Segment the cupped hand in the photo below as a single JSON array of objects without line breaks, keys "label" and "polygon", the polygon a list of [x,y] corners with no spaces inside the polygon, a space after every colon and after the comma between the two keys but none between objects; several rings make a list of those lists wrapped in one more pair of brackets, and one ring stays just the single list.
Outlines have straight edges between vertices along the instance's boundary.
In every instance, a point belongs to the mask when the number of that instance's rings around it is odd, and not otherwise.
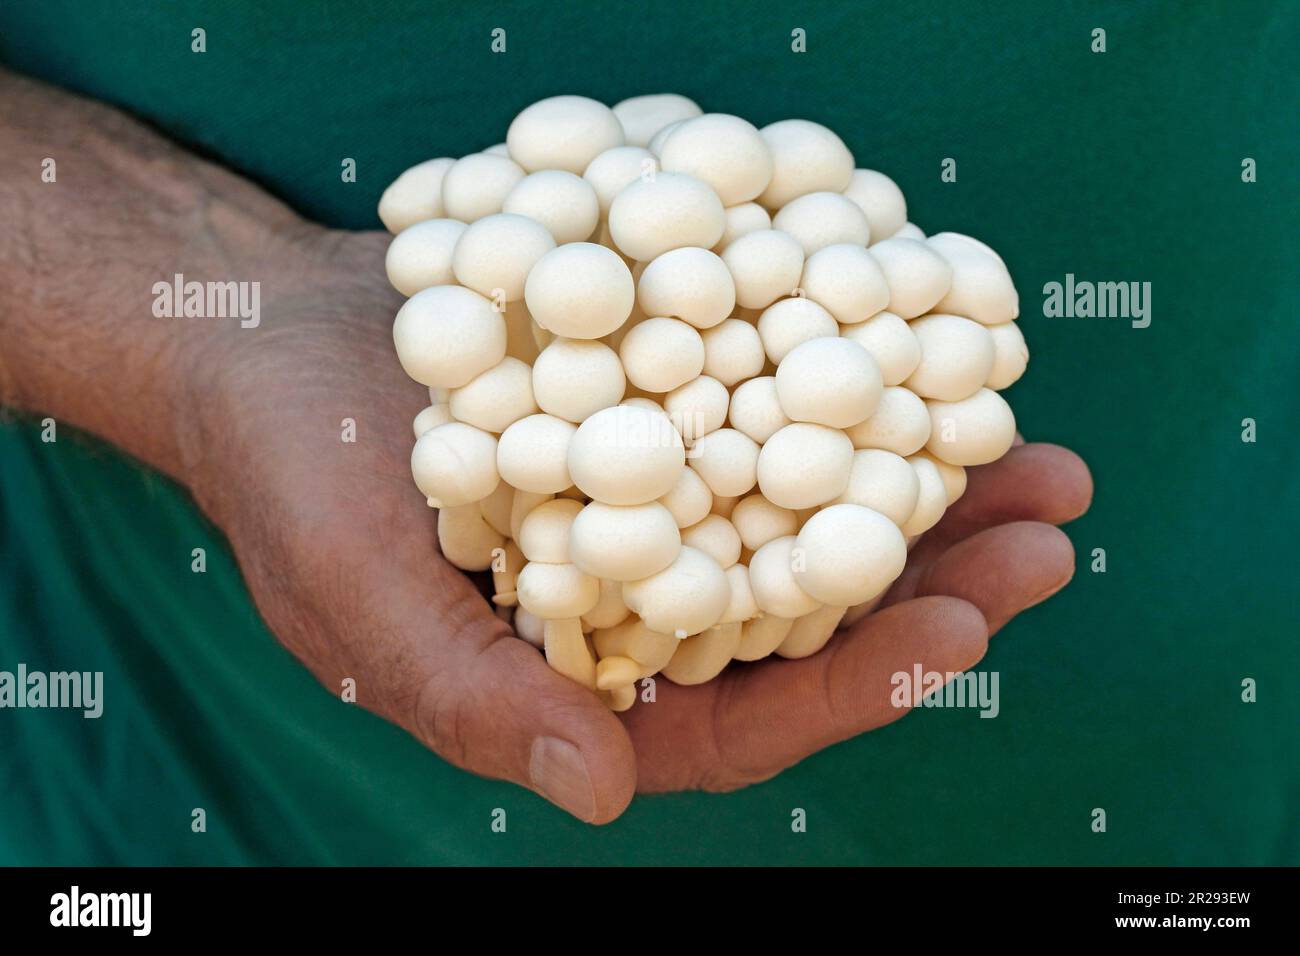
[{"label": "cupped hand", "polygon": [[[1021,445],[994,464],[970,470],[968,491],[912,550],[906,570],[874,613],[842,632],[812,658],[731,665],[717,680],[686,688],[658,679],[654,701],[612,714],[594,694],[552,671],[539,651],[515,636],[470,579],[439,556],[435,518],[410,477],[411,419],[428,401],[424,389],[404,376],[392,348],[391,320],[402,301],[384,281],[385,234],[330,233],[305,238],[297,291],[263,295],[263,324],[220,355],[195,439],[195,495],[228,534],[255,602],[272,631],[335,694],[352,678],[357,702],[405,728],[442,757],[470,771],[528,786],[582,820],[601,824],[619,816],[636,791],[730,790],[763,780],[835,742],[891,722],[908,711],[891,704],[891,675],[919,664],[927,671],[952,672],[970,668],[985,654],[988,638],[1011,618],[1065,586],[1074,571],[1073,546],[1055,526],[1081,515],[1090,503],[1091,479],[1084,463],[1067,449],[1045,444]],[[346,441],[346,418],[355,422],[355,441]]]}]

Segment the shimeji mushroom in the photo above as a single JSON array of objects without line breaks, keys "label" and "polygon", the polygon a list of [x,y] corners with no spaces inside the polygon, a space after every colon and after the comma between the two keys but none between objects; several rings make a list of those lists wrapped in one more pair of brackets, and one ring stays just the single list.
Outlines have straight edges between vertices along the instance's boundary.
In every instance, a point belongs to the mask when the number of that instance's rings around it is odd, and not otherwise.
[{"label": "shimeji mushroom", "polygon": [[569,243],[589,239],[600,222],[600,202],[592,185],[579,174],[563,170],[542,170],[530,174],[514,186],[503,202],[503,212],[528,218],[544,227],[558,244]]},{"label": "shimeji mushroom", "polygon": [[612,505],[593,500],[579,509],[568,532],[570,558],[579,568],[599,578],[617,582],[636,581],[662,571],[674,561],[683,542],[683,537],[670,511],[656,501],[633,505]]},{"label": "shimeji mushroom", "polygon": [[927,401],[931,422],[931,435],[926,447],[934,456],[952,465],[969,466],[991,463],[1005,455],[1014,442],[1016,428],[1014,416],[1007,402],[996,392],[983,387],[974,394],[960,401]]},{"label": "shimeji mushroom", "polygon": [[683,121],[663,143],[659,156],[663,170],[689,174],[709,185],[726,207],[753,200],[768,187],[774,171],[771,152],[758,129],[742,118],[726,114],[707,114]]},{"label": "shimeji mushroom", "polygon": [[597,628],[593,634],[593,644],[600,657],[625,657],[636,661],[642,669],[637,677],[649,677],[659,672],[672,657],[680,642],[676,636],[651,630],[639,616],[629,616],[622,623],[606,628]]},{"label": "shimeji mushroom", "polygon": [[985,385],[992,370],[994,361],[994,341],[986,326],[960,316],[932,313],[911,322],[911,328],[921,347],[921,361],[903,385],[922,398],[953,402],[968,398]]},{"label": "shimeji mushroom", "polygon": [[700,333],[704,349],[703,373],[729,389],[761,373],[766,359],[760,336],[755,326],[741,319],[731,318]]},{"label": "shimeji mushroom", "polygon": [[568,677],[594,690],[596,685],[595,660],[583,631],[580,618],[594,607],[599,599],[599,581],[571,564],[530,562],[521,571],[517,580],[517,595],[520,606],[544,622],[544,641],[546,657],[551,667]]},{"label": "shimeji mushroom", "polygon": [[623,100],[612,108],[624,132],[626,143],[644,148],[659,131],[702,114],[701,108],[687,97],[669,93],[644,95]]},{"label": "shimeji mushroom", "polygon": [[708,185],[695,177],[678,173],[660,172],[652,178],[638,178],[617,195],[611,204],[608,220],[611,237],[618,251],[639,262],[648,262],[673,249],[688,247],[711,249],[721,237],[725,226],[725,213],[721,201]]},{"label": "shimeji mushroom", "polygon": [[481,218],[465,228],[459,236],[452,253],[450,265],[456,281],[490,299],[518,301],[524,298],[525,282],[538,261],[557,246],[549,231],[536,221],[523,215],[500,213]]},{"label": "shimeji mushroom", "polygon": [[419,291],[402,306],[394,321],[393,336],[398,358],[407,374],[422,384],[447,388],[459,387],[498,363],[506,355],[506,328],[504,320],[488,299],[471,290],[455,285],[440,285]]},{"label": "shimeji mushroom", "polygon": [[890,296],[888,283],[879,264],[863,245],[850,242],[825,244],[807,258],[799,285],[806,296],[825,307],[841,325],[852,325],[865,322],[886,310]]},{"label": "shimeji mushroom", "polygon": [[779,647],[791,630],[795,620],[761,612],[758,617],[746,622],[743,627],[741,641],[734,655],[734,660],[745,661],[757,661],[769,656]]},{"label": "shimeji mushroom", "polygon": [[795,118],[757,128],[738,116],[705,113],[686,97],[655,93],[608,106],[584,96],[553,96],[518,113],[503,142],[467,157],[433,159],[405,170],[380,197],[379,217],[394,236],[384,263],[390,283],[408,299],[393,322],[393,342],[403,371],[428,388],[428,406],[413,416],[412,478],[437,515],[437,539],[445,560],[467,571],[490,571],[495,609],[563,675],[589,688],[616,712],[634,706],[638,681],[660,674],[679,684],[703,684],[733,661],[807,657],[873,610],[902,570],[910,547],[966,491],[967,469],[1004,456],[1015,439],[1015,417],[999,392],[1021,379],[1028,361],[1015,286],[1002,258],[979,239],[946,231],[929,237],[909,220],[905,197],[890,176],[856,166],[848,146],[826,126]]},{"label": "shimeji mushroom", "polygon": [[743,623],[757,615],[758,611],[750,585],[748,571],[743,565],[733,565],[724,573],[730,590],[730,600],[717,623],[699,634],[684,639],[663,669],[663,674],[676,684],[689,685],[704,683],[716,677],[734,657],[741,643]]},{"label": "shimeji mushroom", "polygon": [[568,469],[576,486],[594,500],[617,505],[634,505],[651,501],[665,494],[672,488],[685,464],[685,451],[680,436],[666,414],[638,406],[616,405],[595,412],[578,427],[569,444]]},{"label": "shimeji mushroom", "polygon": [[878,449],[865,449],[854,452],[848,483],[843,493],[831,504],[853,504],[865,507],[884,515],[901,528],[915,510],[920,492],[920,483],[915,470],[906,459],[890,451]]},{"label": "shimeji mushroom", "polygon": [[477,153],[458,159],[443,175],[441,187],[443,209],[446,216],[468,223],[501,212],[505,197],[527,173],[509,157],[488,153]]},{"label": "shimeji mushroom", "polygon": [[812,339],[792,349],[778,365],[775,378],[778,399],[786,416],[796,422],[811,422],[845,430],[866,420],[875,412],[883,387],[880,371],[871,355],[856,343],[844,337]]},{"label": "shimeji mushroom", "polygon": [[773,364],[778,365],[791,350],[809,340],[824,337],[833,337],[839,335],[839,326],[834,317],[827,309],[811,299],[801,295],[780,300],[763,310],[756,324],[767,356]]},{"label": "shimeji mushroom", "polygon": [[692,547],[682,546],[673,562],[660,572],[640,580],[623,583],[623,600],[651,629],[683,638],[702,632],[720,621],[731,597],[731,590],[725,572],[712,557]]},{"label": "shimeji mushroom", "polygon": [[385,259],[386,273],[393,288],[407,297],[427,288],[455,283],[457,279],[453,269],[453,255],[459,240],[467,228],[466,224],[457,220],[441,218],[419,221],[406,227],[390,242]]},{"label": "shimeji mushroom", "polygon": [[767,208],[779,210],[793,200],[810,193],[826,191],[841,192],[850,185],[854,169],[853,156],[838,135],[824,126],[804,119],[790,119],[776,122],[762,128],[761,133],[772,153],[773,174],[768,185],[756,200]]},{"label": "shimeji mushroom", "polygon": [[883,384],[888,387],[900,385],[911,375],[921,360],[921,347],[909,324],[899,316],[887,311],[880,311],[865,321],[842,326],[840,334],[845,338],[855,341],[871,354],[881,372]]},{"label": "shimeji mushroom", "polygon": [[751,552],[756,551],[766,543],[776,538],[795,534],[799,528],[795,512],[776,505],[759,493],[754,493],[738,501],[732,511],[730,519],[742,542],[743,547]]},{"label": "shimeji mushroom", "polygon": [[807,657],[822,649],[829,640],[845,615],[847,608],[838,606],[826,605],[792,622],[790,630],[775,652],[779,656],[791,659]]},{"label": "shimeji mushroom", "polygon": [[731,316],[736,304],[736,287],[732,275],[723,259],[705,248],[685,247],[664,252],[648,263],[641,272],[637,286],[637,305],[646,315],[678,318],[698,329],[707,329],[719,324]]},{"label": "shimeji mushroom", "polygon": [[[712,250],[722,254],[736,239],[751,232],[771,228],[771,215],[761,206],[755,202],[744,202],[724,208],[724,232]],[[737,276],[738,287],[740,281]]]},{"label": "shimeji mushroom", "polygon": [[864,214],[856,204],[838,193],[822,191],[808,194],[791,201],[773,217],[773,227],[794,237],[800,244],[806,256],[811,257],[821,250],[832,245],[845,244],[864,247],[868,244],[870,236],[869,224]]},{"label": "shimeji mushroom", "polygon": [[952,266],[933,248],[917,240],[895,237],[873,245],[869,251],[880,265],[890,289],[888,311],[909,320],[929,312],[950,290],[952,279]]},{"label": "shimeji mushroom", "polygon": [[626,387],[625,373],[616,353],[601,341],[585,339],[557,337],[541,350],[532,367],[532,393],[539,407],[546,413],[579,425],[597,411],[618,403],[623,397]]},{"label": "shimeji mushroom", "polygon": [[499,607],[511,608],[518,606],[517,591],[518,576],[527,560],[515,542],[509,541],[495,553],[491,564],[494,589],[493,603]]},{"label": "shimeji mushroom", "polygon": [[618,355],[629,381],[636,387],[652,393],[666,393],[697,378],[705,365],[705,345],[699,331],[686,322],[670,317],[653,317],[637,324],[621,340]]},{"label": "shimeji mushroom", "polygon": [[635,298],[635,286],[631,271],[617,253],[604,246],[588,242],[577,242],[559,246],[543,255],[528,274],[524,290],[524,299],[533,318],[541,328],[560,336],[582,339],[595,339],[613,332],[629,318]]},{"label": "shimeji mushroom", "polygon": [[781,230],[769,228],[759,228],[748,232],[730,242],[723,251],[721,258],[734,278],[735,298],[737,304],[746,309],[765,309],[779,299],[792,294],[800,285],[800,279],[805,267],[805,255],[803,247],[795,237]]},{"label": "shimeji mushroom", "polygon": [[907,555],[906,541],[899,528],[889,517],[862,505],[841,503],[820,510],[805,523],[796,537],[794,548],[799,552],[793,577],[800,588],[821,603],[845,608],[864,602],[881,593],[901,574]]},{"label": "shimeji mushroom", "polygon": [[891,386],[883,389],[875,411],[868,419],[845,430],[856,449],[881,449],[906,457],[920,450],[929,439],[931,426],[929,413],[924,401],[905,387]]},{"label": "shimeji mushroom", "polygon": [[854,450],[852,442],[841,430],[816,423],[794,422],[780,429],[763,445],[757,460],[757,480],[762,494],[777,505],[794,510],[814,507],[827,503],[842,493],[848,482]]},{"label": "shimeji mushroom", "polygon": [[901,190],[891,178],[878,171],[860,168],[853,171],[849,184],[843,191],[845,196],[859,206],[868,219],[872,243],[880,242],[897,234],[907,223],[907,210],[905,198]]},{"label": "shimeji mushroom", "polygon": [[419,222],[445,217],[445,212],[442,200],[442,184],[445,173],[456,163],[455,159],[443,157],[425,161],[405,170],[384,191],[379,201],[378,214],[385,227],[395,235]]}]

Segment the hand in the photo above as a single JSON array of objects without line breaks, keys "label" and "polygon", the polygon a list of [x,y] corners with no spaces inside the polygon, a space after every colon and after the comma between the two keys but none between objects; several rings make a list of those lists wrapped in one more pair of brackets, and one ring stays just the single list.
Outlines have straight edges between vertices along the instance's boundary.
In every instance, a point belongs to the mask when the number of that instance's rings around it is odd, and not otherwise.
[{"label": "hand", "polygon": [[[918,545],[881,611],[835,637],[825,650],[809,659],[734,666],[715,682],[687,689],[658,680],[656,701],[616,716],[586,690],[553,672],[534,648],[514,637],[469,580],[438,555],[434,517],[410,479],[411,419],[426,403],[425,390],[405,377],[393,352],[390,323],[401,301],[383,279],[387,235],[322,231],[228,171],[192,157],[120,112],[0,71],[0,207],[16,209],[21,228],[0,232],[0,361],[0,400],[92,431],[186,484],[231,540],[252,595],[270,627],[334,694],[355,679],[358,702],[406,728],[443,757],[469,770],[529,786],[585,821],[606,822],[621,814],[635,790],[731,789],[764,779],[825,746],[902,716],[890,703],[889,675],[921,663],[925,670],[958,671],[981,659],[989,633],[1069,580],[1074,560],[1069,541],[1051,526],[1082,514],[1092,493],[1087,469],[1071,452],[1041,444],[1019,447],[999,463],[971,471],[968,493]],[[260,281],[263,323],[254,330],[214,318],[158,320],[149,309],[152,283],[180,272],[190,279]],[[54,188],[30,174],[50,155],[77,156],[76,174]],[[356,420],[356,443],[340,440],[345,417]]]},{"label": "hand", "polygon": [[[656,700],[615,716],[589,692],[552,671],[537,650],[514,636],[469,579],[438,554],[434,517],[410,477],[411,419],[426,402],[425,390],[405,377],[393,353],[389,325],[401,300],[385,286],[382,259],[387,236],[331,233],[317,239],[312,253],[327,274],[356,280],[326,282],[283,323],[268,303],[265,333],[238,338],[204,434],[227,436],[207,461],[211,474],[196,484],[200,498],[229,534],[255,601],[275,634],[335,693],[348,676],[356,681],[358,702],[404,727],[445,758],[465,769],[529,786],[583,820],[600,823],[618,817],[636,791],[729,790],[765,779],[830,744],[887,723],[907,712],[890,705],[890,675],[901,670],[961,671],[983,657],[988,637],[1017,613],[1057,591],[1073,574],[1073,549],[1055,525],[1084,512],[1092,491],[1087,469],[1071,452],[1049,445],[1023,445],[995,464],[972,470],[967,493],[913,551],[906,570],[877,612],[835,637],[823,652],[797,662],[777,658],[729,668],[717,681],[687,688],[659,679]],[[356,444],[340,441],[341,421],[357,421]]]},{"label": "hand", "polygon": [[1072,520],[1088,510],[1093,486],[1085,463],[1069,450],[1050,444],[1020,444],[995,463],[970,470],[967,492],[913,548],[904,571],[871,615],[836,634],[820,653],[798,661],[772,657],[750,665],[731,665],[714,682],[685,688],[661,680],[654,705],[638,704],[623,715],[638,755],[638,789],[645,791],[688,789],[731,790],[765,780],[825,747],[892,722],[909,711],[891,704],[892,675],[920,664],[923,672],[957,672],[970,669],[986,653],[988,638],[1021,611],[1048,598],[1067,584],[1075,568],[1072,542],[1055,525]]}]

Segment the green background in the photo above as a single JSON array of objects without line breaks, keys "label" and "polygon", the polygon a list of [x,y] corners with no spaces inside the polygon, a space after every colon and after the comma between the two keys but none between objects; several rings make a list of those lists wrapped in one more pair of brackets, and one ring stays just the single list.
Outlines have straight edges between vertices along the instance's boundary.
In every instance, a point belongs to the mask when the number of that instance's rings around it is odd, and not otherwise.
[{"label": "green background", "polygon": [[[46,445],[29,422],[0,424],[0,668],[104,670],[108,703],[98,722],[64,711],[0,711],[0,863],[861,863],[1294,864],[1300,861],[1300,710],[1294,541],[1297,522],[1297,150],[1296,3],[1202,3],[1077,5],[908,3],[781,6],[773,3],[517,4],[186,2],[97,3],[45,0],[0,8],[0,58],[15,68],[123,106],[262,183],[309,216],[337,225],[373,228],[379,192],[405,166],[435,155],[461,155],[500,141],[513,114],[536,98],[569,91],[612,101],[671,89],[759,124],[798,115],[831,124],[865,165],[895,177],[919,226],[975,234],[1001,251],[1017,280],[1032,364],[1010,396],[1026,436],[1073,446],[1090,462],[1098,486],[1092,513],[1068,528],[1081,562],[1073,585],[1005,628],[980,668],[1001,672],[1001,717],[982,721],[973,710],[927,711],[814,756],[770,782],[736,794],[639,797],[621,820],[600,830],[575,822],[527,792],[455,771],[394,728],[328,694],[274,642],[254,612],[223,540],[175,486],[68,430]],[[1082,279],[1151,281],[1153,324],[1139,331],[1123,320],[1042,317],[1042,285],[1070,272]],[[209,548],[208,574],[190,573],[190,550]],[[207,809],[208,833],[190,833],[190,808]],[[489,52],[490,30],[507,29],[508,53]],[[207,29],[207,53],[190,53],[191,28]],[[341,158],[357,159],[358,182],[340,182]],[[494,807],[508,810],[508,833],[489,831]],[[790,52],[792,28],[806,28],[808,53]],[[1092,28],[1106,28],[1108,52],[1090,53]],[[940,182],[942,158],[958,160],[958,182]],[[1241,182],[1242,158],[1257,159],[1259,182]],[[790,832],[793,807],[808,811],[807,833]],[[1108,833],[1090,831],[1092,808],[1107,810]],[[1259,681],[1258,703],[1240,701],[1245,677]],[[1258,420],[1258,442],[1241,442],[1244,417]],[[1096,547],[1107,550],[1107,573],[1088,571]]]}]

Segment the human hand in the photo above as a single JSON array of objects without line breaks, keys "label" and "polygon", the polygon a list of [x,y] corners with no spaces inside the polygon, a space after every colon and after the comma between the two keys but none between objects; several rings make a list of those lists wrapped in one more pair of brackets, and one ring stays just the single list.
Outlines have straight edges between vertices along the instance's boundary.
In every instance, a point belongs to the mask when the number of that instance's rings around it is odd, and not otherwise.
[{"label": "human hand", "polygon": [[969,469],[966,494],[911,549],[905,570],[869,616],[836,633],[821,652],[798,661],[771,657],[753,664],[732,664],[710,683],[685,688],[660,681],[654,706],[638,705],[623,715],[638,755],[638,790],[651,792],[682,789],[732,790],[765,780],[827,746],[890,723],[910,710],[894,706],[892,675],[919,667],[943,674],[968,670],[986,653],[988,638],[1022,611],[1050,597],[1068,583],[1074,571],[1073,545],[1056,526],[1082,515],[1091,503],[1092,481],[1085,463],[1072,452],[1057,445],[1020,443],[996,463]]},{"label": "human hand", "polygon": [[[22,228],[0,232],[0,338],[0,401],[92,431],[183,482],[228,535],[255,601],[273,632],[335,693],[352,677],[360,704],[399,724],[448,760],[473,771],[529,786],[584,820],[603,823],[620,815],[635,790],[733,789],[771,776],[824,746],[897,718],[888,677],[899,670],[957,671],[982,657],[989,632],[1067,582],[1074,562],[1070,544],[1052,525],[1074,518],[1087,507],[1092,487],[1085,465],[1065,449],[1031,444],[971,473],[967,493],[915,548],[880,610],[837,636],[815,657],[733,666],[709,684],[684,688],[659,680],[656,700],[615,716],[595,695],[555,673],[531,646],[515,637],[466,577],[438,556],[434,516],[410,480],[411,418],[427,402],[423,389],[405,377],[394,354],[390,323],[401,301],[382,278],[387,235],[331,232],[312,225],[230,171],[196,159],[119,112],[0,71],[0,205],[17,210]],[[264,319],[254,330],[210,318],[159,319],[150,312],[153,283],[182,272],[193,280],[259,280]],[[55,189],[29,174],[49,155],[76,156],[77,173]],[[357,442],[341,441],[344,418],[356,420]]]},{"label": "human hand", "polygon": [[[1073,547],[1055,525],[1084,512],[1092,492],[1087,469],[1074,454],[1052,445],[1023,445],[995,464],[971,470],[968,492],[912,551],[906,570],[874,614],[838,635],[814,657],[733,666],[709,683],[685,688],[659,680],[655,700],[614,715],[591,693],[558,674],[502,621],[472,582],[438,555],[434,516],[410,481],[411,418],[425,403],[424,390],[403,375],[392,348],[389,324],[401,300],[383,283],[384,235],[328,233],[313,240],[335,278],[293,304],[288,322],[268,313],[266,334],[246,337],[229,357],[209,434],[228,434],[198,492],[230,536],[254,598],[273,631],[330,689],[353,677],[360,703],[395,722],[459,767],[529,786],[585,821],[606,822],[621,814],[635,790],[733,789],[765,779],[830,744],[892,721],[907,711],[892,705],[890,676],[915,666],[943,673],[968,669],[985,654],[988,636],[1017,613],[1062,588],[1073,572]],[[358,425],[355,445],[340,441],[341,421],[350,416]]]}]

